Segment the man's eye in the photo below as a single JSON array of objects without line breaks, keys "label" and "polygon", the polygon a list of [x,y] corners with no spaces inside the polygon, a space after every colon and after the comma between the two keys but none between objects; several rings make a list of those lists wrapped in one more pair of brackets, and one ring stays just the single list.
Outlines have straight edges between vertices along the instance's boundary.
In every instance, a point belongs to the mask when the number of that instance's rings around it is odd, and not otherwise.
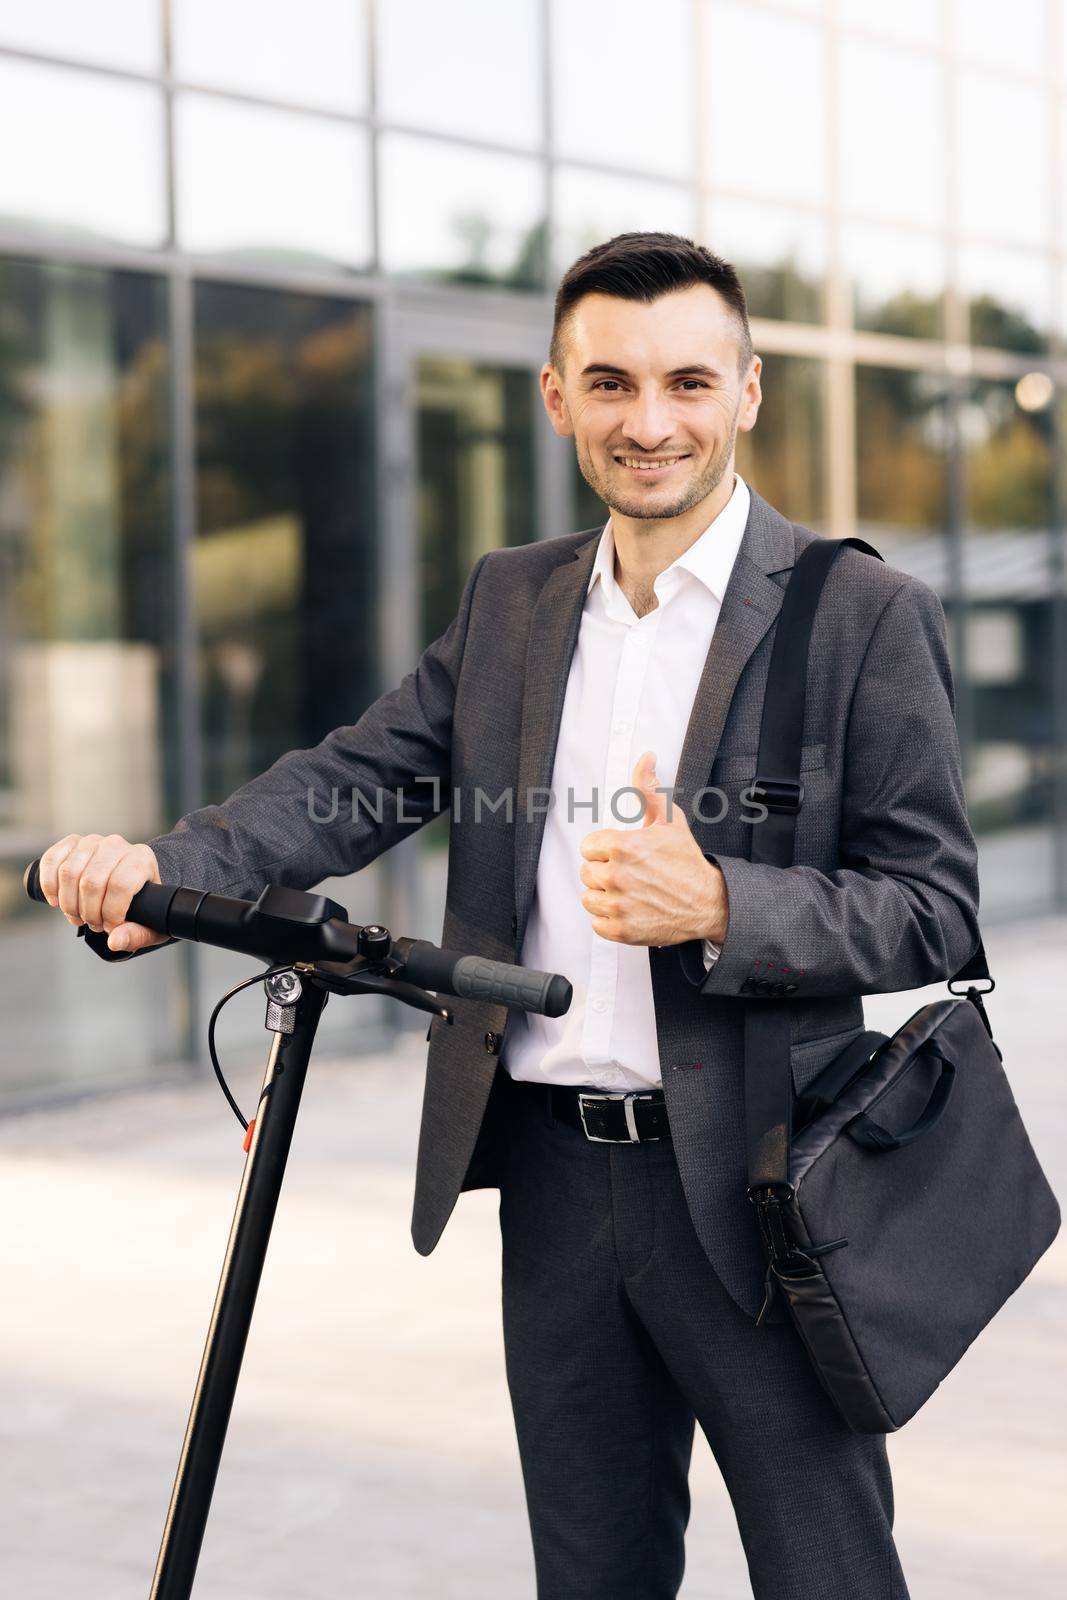
[{"label": "man's eye", "polygon": [[[594,389],[601,389],[609,385],[614,389],[618,389],[622,387],[617,380],[606,379],[597,381],[593,386]],[[706,388],[709,386],[702,380],[681,380],[681,385],[683,388],[690,385],[700,388]]]}]

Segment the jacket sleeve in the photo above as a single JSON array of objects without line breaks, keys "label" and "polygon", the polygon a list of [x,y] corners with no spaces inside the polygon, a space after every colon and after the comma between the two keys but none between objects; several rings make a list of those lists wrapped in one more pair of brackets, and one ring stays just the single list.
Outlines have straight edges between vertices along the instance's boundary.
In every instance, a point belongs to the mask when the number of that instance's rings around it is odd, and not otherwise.
[{"label": "jacket sleeve", "polygon": [[828,873],[806,865],[779,867],[708,852],[726,878],[728,923],[719,958],[706,975],[685,946],[681,960],[687,978],[705,994],[801,998],[908,990],[953,977],[979,945],[977,847],[969,822],[954,713],[955,699],[942,605],[932,588],[909,577],[884,607],[870,639],[853,696],[846,729],[838,869]]},{"label": "jacket sleeve", "polygon": [[162,881],[253,899],[267,883],[306,889],[326,878],[359,870],[407,834],[417,830],[449,805],[453,708],[475,588],[488,552],[472,568],[457,615],[445,633],[429,645],[400,686],[378,698],[354,724],[338,727],[313,748],[290,751],[222,803],[189,812],[170,832],[146,841],[157,857]]}]

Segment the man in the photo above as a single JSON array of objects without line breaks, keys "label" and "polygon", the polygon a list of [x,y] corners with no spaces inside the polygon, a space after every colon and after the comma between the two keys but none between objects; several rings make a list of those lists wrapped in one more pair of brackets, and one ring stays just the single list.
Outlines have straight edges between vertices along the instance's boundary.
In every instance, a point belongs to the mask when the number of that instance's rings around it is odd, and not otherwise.
[{"label": "man", "polygon": [[760,815],[742,796],[754,773],[764,686],[784,584],[812,532],[787,521],[734,473],[735,434],[755,426],[761,395],[742,288],[731,266],[677,235],[627,234],[589,251],[562,278],[542,394],[553,428],[574,440],[583,475],[611,509],[607,526],[481,557],[470,575],[455,621],[399,686],[311,751],[293,751],[222,804],[195,812],[149,846],[73,835],[45,854],[41,883],[72,920],[108,929],[113,948],[152,942],[123,919],[135,888],[157,877],[252,898],[266,881],[304,887],[359,868],[451,802],[450,864],[443,944],[568,975],[575,989],[569,1013],[551,1020],[476,1001],[456,1003],[454,1025],[432,1021],[411,1230],[418,1251],[432,1251],[462,1189],[500,1185],[505,1352],[542,1600],[668,1600],[682,1582],[691,1441],[699,1420],[729,1487],[758,1600],[900,1600],[908,1595],[892,1539],[893,1498],[884,1437],[851,1434],[820,1385],[790,1322],[756,1325],[764,1275],[757,1228],[746,1199],[742,1075],[743,1006],[786,1000],[797,1090],[863,1029],[861,994],[912,988],[952,976],[978,945],[976,856],[961,776],[942,608],[930,588],[900,571],[845,547],[827,579],[811,642],[795,866],[749,862],[749,831]]}]

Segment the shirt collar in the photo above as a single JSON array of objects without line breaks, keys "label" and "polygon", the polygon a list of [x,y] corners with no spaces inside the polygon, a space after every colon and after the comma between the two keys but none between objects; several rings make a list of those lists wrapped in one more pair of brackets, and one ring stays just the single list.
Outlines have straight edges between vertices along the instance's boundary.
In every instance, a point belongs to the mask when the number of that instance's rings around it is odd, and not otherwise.
[{"label": "shirt collar", "polygon": [[[689,548],[656,578],[654,586],[658,597],[662,598],[660,586],[667,574],[681,568],[699,579],[721,604],[736,558],[748,519],[750,506],[750,491],[741,476],[735,472],[734,490],[727,504]],[[615,549],[610,516],[601,534],[586,594],[600,578],[608,605],[617,598],[619,591],[614,575]],[[668,586],[676,580],[668,580]]]}]

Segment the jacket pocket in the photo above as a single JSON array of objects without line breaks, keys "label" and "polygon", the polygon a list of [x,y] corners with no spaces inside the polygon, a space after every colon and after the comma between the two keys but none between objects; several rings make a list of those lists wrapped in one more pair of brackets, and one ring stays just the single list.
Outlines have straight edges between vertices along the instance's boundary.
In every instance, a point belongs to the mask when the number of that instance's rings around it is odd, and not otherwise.
[{"label": "jacket pocket", "polygon": [[[723,751],[716,755],[711,769],[712,783],[719,779],[726,781],[751,780],[757,775],[758,749],[745,752]],[[825,741],[802,746],[800,773],[821,769],[825,766],[826,754]]]}]

